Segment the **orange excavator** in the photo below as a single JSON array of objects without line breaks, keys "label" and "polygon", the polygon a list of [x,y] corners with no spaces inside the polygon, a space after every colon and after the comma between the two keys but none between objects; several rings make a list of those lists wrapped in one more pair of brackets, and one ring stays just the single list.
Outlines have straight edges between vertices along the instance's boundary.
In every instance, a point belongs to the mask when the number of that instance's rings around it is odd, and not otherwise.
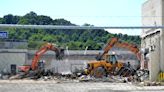
[{"label": "orange excavator", "polygon": [[[87,62],[87,68],[85,70],[85,74],[90,75],[96,77],[101,77],[105,76],[109,74],[113,74],[114,76],[114,72],[118,71],[117,72],[124,68],[129,67],[129,65],[124,66],[126,65],[122,62],[119,62],[116,57],[116,54],[112,53],[114,54],[108,54],[108,53],[113,47],[117,47],[126,48],[134,53],[137,57],[140,62],[140,55],[139,51],[140,51],[136,45],[123,42],[119,41],[119,39],[117,38],[112,38],[107,44],[105,48],[104,47],[104,51],[103,53],[98,55],[96,58],[97,60],[89,62],[88,64]],[[115,75],[116,74],[118,73],[115,73]],[[128,74],[123,74],[126,75]]]},{"label": "orange excavator", "polygon": [[112,38],[105,47],[104,50],[104,52],[102,53],[103,54],[98,57],[101,59],[106,55],[107,55],[110,50],[114,47],[125,48],[129,50],[135,54],[139,61],[141,59],[139,51],[140,51],[138,47],[137,46],[137,45],[132,44],[125,42],[118,41],[120,40],[117,38]]},{"label": "orange excavator", "polygon": [[19,66],[18,69],[18,70],[22,72],[27,73],[31,70],[34,71],[38,69],[39,62],[40,58],[44,53],[48,51],[52,51],[56,52],[56,59],[62,59],[62,58],[64,55],[64,49],[57,48],[54,44],[50,43],[47,43],[41,47],[35,54],[34,58],[32,60],[32,64],[30,65]]}]

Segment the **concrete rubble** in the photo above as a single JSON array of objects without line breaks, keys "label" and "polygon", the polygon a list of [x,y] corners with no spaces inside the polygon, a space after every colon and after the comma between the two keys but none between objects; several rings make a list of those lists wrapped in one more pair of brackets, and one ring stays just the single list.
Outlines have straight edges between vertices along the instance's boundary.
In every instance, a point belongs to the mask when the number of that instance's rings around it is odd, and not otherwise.
[{"label": "concrete rubble", "polygon": [[[89,75],[83,75],[79,76],[74,74],[70,74],[54,73],[56,74],[50,73],[48,74],[40,77],[40,78],[35,79],[33,80],[39,81],[56,81],[56,83],[75,82],[73,83],[80,82],[103,82],[118,83],[131,83],[144,86],[159,86],[162,84],[159,82],[143,82],[148,78],[148,74],[146,70],[146,72],[142,70],[140,72],[139,70],[135,76],[131,76],[127,77],[117,76],[111,75],[106,77],[100,78],[95,78]],[[20,75],[2,75],[1,73],[1,80],[31,80],[33,79],[27,78],[20,79],[19,76]]]}]

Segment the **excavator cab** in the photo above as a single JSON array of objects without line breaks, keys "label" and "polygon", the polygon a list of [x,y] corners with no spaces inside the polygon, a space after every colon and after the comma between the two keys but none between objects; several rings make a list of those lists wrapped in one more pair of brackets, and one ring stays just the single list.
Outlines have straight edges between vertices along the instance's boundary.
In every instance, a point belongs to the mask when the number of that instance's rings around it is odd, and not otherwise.
[{"label": "excavator cab", "polygon": [[106,60],[104,60],[108,63],[115,64],[118,62],[117,59],[116,54],[112,54],[110,55],[106,55],[106,59],[105,57]]},{"label": "excavator cab", "polygon": [[115,53],[114,55],[110,55],[110,61],[112,64],[116,64],[117,63],[117,59]]}]

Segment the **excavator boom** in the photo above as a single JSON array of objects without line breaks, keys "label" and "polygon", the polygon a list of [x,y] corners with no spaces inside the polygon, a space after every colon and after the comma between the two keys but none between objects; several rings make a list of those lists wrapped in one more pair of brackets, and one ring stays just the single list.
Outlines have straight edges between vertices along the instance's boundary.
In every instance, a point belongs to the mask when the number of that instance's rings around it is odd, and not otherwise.
[{"label": "excavator boom", "polygon": [[140,51],[138,47],[136,45],[124,42],[119,41],[119,39],[117,38],[112,38],[107,44],[104,49],[104,51],[101,55],[100,57],[101,59],[107,54],[108,54],[109,51],[114,47],[125,48],[129,50],[135,54],[137,56],[138,60],[142,60],[140,59],[140,55],[139,51]]},{"label": "excavator boom", "polygon": [[103,56],[109,52],[110,49],[111,51],[111,47],[112,49],[114,45],[118,42],[118,38],[112,38],[108,43],[104,49],[104,51],[102,55]]},{"label": "excavator boom", "polygon": [[104,49],[104,52],[96,58],[98,58],[98,60],[102,60],[107,53],[108,55],[108,53],[111,49],[111,47],[112,49],[117,42],[118,42],[118,38],[112,38],[107,44]]}]

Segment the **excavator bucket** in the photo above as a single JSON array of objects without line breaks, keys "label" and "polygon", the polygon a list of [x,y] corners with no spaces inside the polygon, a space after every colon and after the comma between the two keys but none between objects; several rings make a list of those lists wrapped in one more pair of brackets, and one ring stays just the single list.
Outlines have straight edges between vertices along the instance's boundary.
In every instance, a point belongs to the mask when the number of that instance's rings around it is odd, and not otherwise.
[{"label": "excavator bucket", "polygon": [[60,49],[59,52],[56,53],[56,59],[59,60],[60,60],[64,58],[64,49]]}]

